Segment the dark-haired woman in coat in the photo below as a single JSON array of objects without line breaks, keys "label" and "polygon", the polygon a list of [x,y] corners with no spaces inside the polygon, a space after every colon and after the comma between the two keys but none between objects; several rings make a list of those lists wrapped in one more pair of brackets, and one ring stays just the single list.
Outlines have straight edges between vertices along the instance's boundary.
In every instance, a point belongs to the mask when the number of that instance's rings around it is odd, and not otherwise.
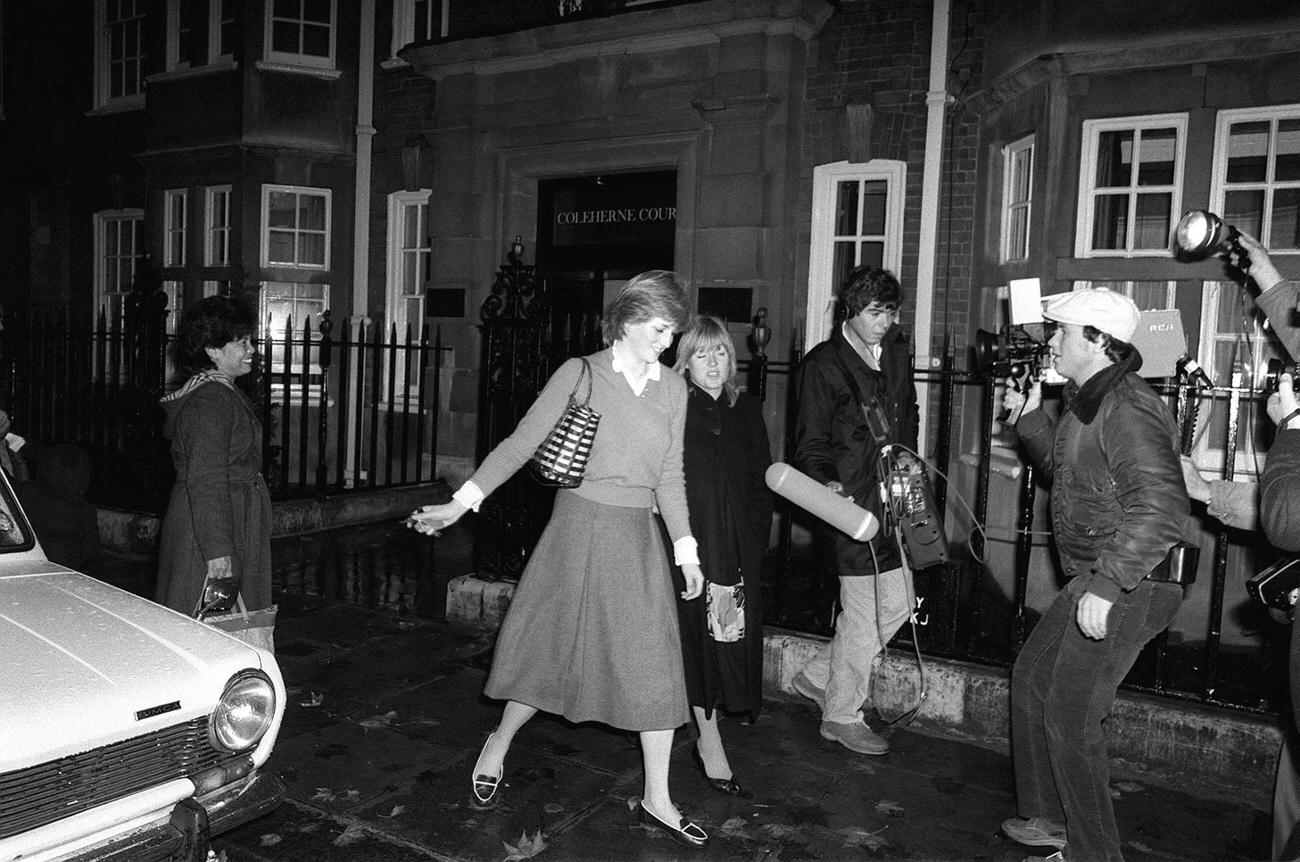
[{"label": "dark-haired woman in coat", "polygon": [[232,298],[213,296],[196,303],[185,312],[178,328],[176,349],[178,364],[191,374],[181,387],[161,400],[165,414],[164,435],[169,440],[176,476],[161,530],[156,601],[182,613],[194,614],[207,580],[233,576],[239,580],[239,591],[248,610],[262,609],[271,605],[271,507],[268,489],[261,473],[262,427],[249,398],[235,386],[235,379],[250,372],[256,351],[252,344],[253,317],[246,307]]}]

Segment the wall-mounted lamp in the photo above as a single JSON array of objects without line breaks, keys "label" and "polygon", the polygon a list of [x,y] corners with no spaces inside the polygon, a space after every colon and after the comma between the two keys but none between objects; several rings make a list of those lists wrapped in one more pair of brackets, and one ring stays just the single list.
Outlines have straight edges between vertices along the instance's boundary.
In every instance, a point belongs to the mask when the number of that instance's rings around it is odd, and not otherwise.
[{"label": "wall-mounted lamp", "polygon": [[1174,232],[1174,256],[1181,261],[1198,261],[1213,255],[1223,255],[1234,254],[1240,258],[1239,268],[1244,269],[1250,264],[1239,241],[1240,232],[1233,226],[1224,222],[1220,216],[1206,210],[1191,210],[1181,218]]},{"label": "wall-mounted lamp", "polygon": [[508,259],[512,265],[521,265],[524,251],[524,246],[520,235],[516,235],[507,254]]}]

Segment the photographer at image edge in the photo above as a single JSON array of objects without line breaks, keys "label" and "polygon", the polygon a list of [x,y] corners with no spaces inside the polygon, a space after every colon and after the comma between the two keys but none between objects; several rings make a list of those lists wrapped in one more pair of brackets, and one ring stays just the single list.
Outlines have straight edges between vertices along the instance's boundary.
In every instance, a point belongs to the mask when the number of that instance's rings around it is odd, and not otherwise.
[{"label": "photographer at image edge", "polygon": [[1181,472],[1175,416],[1160,396],[1136,374],[1143,359],[1130,342],[1140,319],[1135,303],[1120,293],[1090,288],[1049,298],[1044,311],[1054,369],[1066,379],[1061,416],[1056,420],[1043,409],[1042,381],[1034,380],[1023,393],[1008,385],[1004,401],[1021,442],[1051,483],[1050,499],[1053,536],[1067,582],[1021,648],[1012,670],[1011,741],[1019,817],[1003,821],[1002,832],[1020,844],[1057,849],[1048,859],[1080,862],[1123,861],[1109,785],[1109,757],[1102,723],[1112,708],[1117,689],[1144,646],[1171,623],[1183,599],[1182,585],[1170,581],[1165,556],[1190,532],[1189,503]]},{"label": "photographer at image edge", "polygon": [[[1270,543],[1281,550],[1300,553],[1300,406],[1294,388],[1296,383],[1291,372],[1279,374],[1277,390],[1269,395],[1265,410],[1277,428],[1258,486],[1248,482],[1204,479],[1189,458],[1183,458],[1183,470],[1190,498],[1206,503],[1208,514],[1230,527],[1252,530],[1262,529]],[[1300,637],[1292,624],[1288,662],[1293,724],[1287,728],[1278,760],[1273,799],[1272,859],[1278,860],[1300,859],[1300,766],[1295,735],[1300,725]],[[1232,254],[1230,264],[1248,272],[1259,291],[1254,301],[1268,319],[1275,334],[1292,359],[1300,355],[1300,328],[1290,322],[1300,294],[1300,288],[1284,279],[1259,241],[1243,232],[1237,239],[1245,255]]]}]

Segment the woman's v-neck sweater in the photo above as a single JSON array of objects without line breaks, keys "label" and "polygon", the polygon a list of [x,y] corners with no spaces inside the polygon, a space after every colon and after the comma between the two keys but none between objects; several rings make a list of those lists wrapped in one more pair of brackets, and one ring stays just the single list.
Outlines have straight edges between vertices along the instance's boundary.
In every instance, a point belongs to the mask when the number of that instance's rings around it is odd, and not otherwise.
[{"label": "woman's v-neck sweater", "polygon": [[[613,369],[613,353],[607,348],[589,357],[592,387],[590,405],[601,417],[582,484],[572,490],[580,496],[609,505],[647,508],[657,504],[672,541],[690,535],[684,484],[682,449],[687,399],[687,384],[678,374],[662,367],[659,381],[647,380],[641,395],[635,394],[623,374]],[[499,444],[470,478],[487,496],[523,466],[550,432],[566,408],[582,368],[582,359],[572,358],[559,367],[511,435]],[[586,395],[586,378],[576,394],[579,401]]]}]

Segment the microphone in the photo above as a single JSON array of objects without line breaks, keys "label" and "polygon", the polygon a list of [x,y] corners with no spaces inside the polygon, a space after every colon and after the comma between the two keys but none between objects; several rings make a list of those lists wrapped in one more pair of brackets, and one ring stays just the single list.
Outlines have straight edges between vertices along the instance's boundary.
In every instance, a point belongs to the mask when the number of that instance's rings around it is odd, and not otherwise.
[{"label": "microphone", "polygon": [[874,537],[879,529],[879,522],[874,515],[788,464],[776,461],[765,472],[765,480],[769,489],[794,503],[857,541],[867,541]]}]

